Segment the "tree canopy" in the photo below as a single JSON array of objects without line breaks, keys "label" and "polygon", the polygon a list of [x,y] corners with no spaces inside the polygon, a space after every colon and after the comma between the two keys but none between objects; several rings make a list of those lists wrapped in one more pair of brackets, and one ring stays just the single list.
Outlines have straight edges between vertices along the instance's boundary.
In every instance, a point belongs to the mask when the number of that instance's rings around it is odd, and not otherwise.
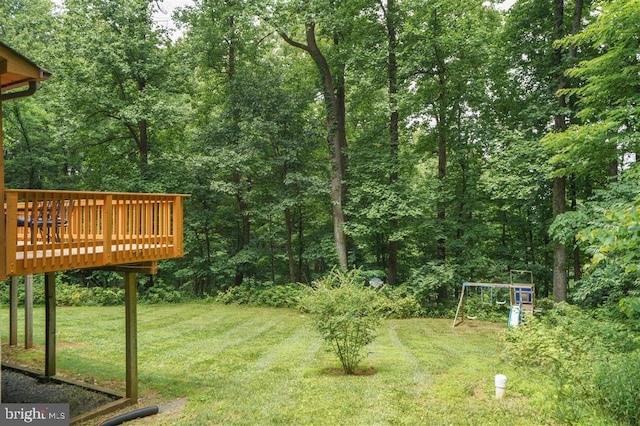
[{"label": "tree canopy", "polygon": [[[540,295],[598,304],[635,296],[639,240],[637,235],[638,200],[633,190],[640,179],[634,162],[638,149],[640,0],[519,0],[505,11],[488,1],[315,0],[311,1],[197,0],[173,14],[182,31],[173,35],[153,21],[160,2],[145,0],[66,0],[60,5],[49,0],[8,0],[0,3],[0,39],[43,65],[54,75],[33,98],[14,102],[4,110],[7,187],[187,193],[184,258],[162,263],[156,284],[198,295],[213,294],[242,285],[272,286],[294,282],[311,283],[335,268],[361,268],[365,275],[382,278],[418,298],[426,309],[451,302],[461,281],[506,281],[511,269],[531,270]],[[70,280],[93,280],[94,275],[69,273]]]}]

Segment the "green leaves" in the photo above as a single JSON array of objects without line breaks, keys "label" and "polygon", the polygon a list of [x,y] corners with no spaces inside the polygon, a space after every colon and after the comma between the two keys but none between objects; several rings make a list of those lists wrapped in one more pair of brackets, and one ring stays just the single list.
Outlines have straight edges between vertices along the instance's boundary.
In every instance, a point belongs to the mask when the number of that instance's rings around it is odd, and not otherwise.
[{"label": "green leaves", "polygon": [[365,285],[361,270],[342,271],[335,269],[324,278],[314,283],[306,295],[301,298],[299,305],[301,310],[314,315],[313,325],[325,341],[330,344],[332,351],[339,357],[345,374],[353,374],[361,360],[365,357],[364,348],[374,340],[376,331],[384,316],[383,310],[385,305],[383,297],[374,289]]},{"label": "green leaves", "polygon": [[619,155],[619,149],[623,147],[621,140],[616,133],[619,124],[611,120],[601,122],[571,126],[563,132],[550,132],[543,137],[542,143],[551,155],[550,162],[554,167],[551,176],[568,176],[574,174],[596,180],[607,174],[611,162],[616,161]]},{"label": "green leaves", "polygon": [[574,173],[592,177],[596,170],[606,170],[607,164],[617,160],[625,153],[637,151],[638,115],[640,108],[640,97],[637,88],[640,83],[640,62],[638,56],[638,41],[637,24],[640,20],[640,2],[636,0],[613,1],[600,4],[596,18],[580,33],[555,42],[557,48],[576,48],[583,52],[592,52],[591,56],[566,69],[566,75],[578,82],[575,87],[559,90],[558,95],[573,97],[579,109],[576,114],[582,123],[570,127],[566,132],[549,134],[545,138],[545,145],[553,152],[552,162],[559,167],[556,173],[568,175]]}]

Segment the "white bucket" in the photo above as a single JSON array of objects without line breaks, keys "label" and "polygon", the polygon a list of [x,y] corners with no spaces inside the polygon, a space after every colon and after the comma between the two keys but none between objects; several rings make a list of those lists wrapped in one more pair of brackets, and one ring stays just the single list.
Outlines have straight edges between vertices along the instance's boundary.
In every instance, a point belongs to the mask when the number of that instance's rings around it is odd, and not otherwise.
[{"label": "white bucket", "polygon": [[506,388],[507,378],[505,375],[499,374],[495,376],[495,381],[496,399],[502,399],[504,396]]}]

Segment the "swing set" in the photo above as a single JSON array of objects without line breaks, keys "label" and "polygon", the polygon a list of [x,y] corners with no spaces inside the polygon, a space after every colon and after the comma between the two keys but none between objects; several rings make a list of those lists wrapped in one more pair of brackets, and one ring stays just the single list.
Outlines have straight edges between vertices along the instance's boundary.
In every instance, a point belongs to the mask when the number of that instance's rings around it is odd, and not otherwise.
[{"label": "swing set", "polygon": [[[477,320],[479,305],[504,305],[507,303],[506,296],[506,290],[509,294],[509,309],[508,326],[517,326],[522,321],[521,313],[534,313],[534,300],[535,286],[533,283],[533,275],[531,271],[517,270],[512,270],[510,273],[510,283],[485,283],[467,282],[463,283],[453,325],[455,327],[463,322],[465,317],[469,320]],[[469,305],[465,310],[465,301],[469,296],[473,288],[475,289],[476,297],[475,312],[470,312]],[[521,276],[525,274],[529,276],[529,282],[515,282],[513,278]],[[505,297],[499,297],[502,293]]]}]

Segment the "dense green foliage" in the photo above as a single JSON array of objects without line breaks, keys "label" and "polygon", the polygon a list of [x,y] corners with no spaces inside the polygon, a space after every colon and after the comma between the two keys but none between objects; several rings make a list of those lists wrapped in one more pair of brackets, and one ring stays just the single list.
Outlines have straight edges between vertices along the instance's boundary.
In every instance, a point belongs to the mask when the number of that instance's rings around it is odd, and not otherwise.
[{"label": "dense green foliage", "polygon": [[294,308],[298,305],[300,296],[304,293],[303,285],[295,284],[274,285],[270,281],[265,283],[243,283],[242,285],[229,288],[223,293],[218,294],[216,301],[227,304],[231,303],[258,306],[283,307]]},{"label": "dense green foliage", "polygon": [[[113,279],[114,283],[110,285],[100,286],[84,286],[77,284],[69,284],[64,281],[62,276],[56,276],[56,301],[58,306],[103,306],[122,305],[125,300],[125,291],[120,278],[116,275]],[[138,301],[142,303],[156,304],[161,303],[176,303],[182,301],[186,298],[184,293],[177,290],[171,286],[166,285],[160,281],[156,281],[155,285],[138,295]],[[44,277],[42,275],[34,276],[32,289],[33,305],[45,305]],[[1,286],[0,291],[0,302],[5,305],[9,305],[9,286]],[[18,305],[24,305],[25,299],[25,286],[18,282]]]},{"label": "dense green foliage", "polygon": [[354,374],[359,364],[366,356],[365,348],[375,339],[378,328],[384,316],[384,300],[374,288],[365,286],[361,270],[355,270],[345,272],[338,270],[333,270],[324,278],[314,283],[302,297],[299,302],[300,309],[304,312],[313,315],[313,326],[330,346],[332,351],[339,359],[346,374]]},{"label": "dense green foliage", "polygon": [[[539,296],[552,296],[555,280],[568,276],[568,300],[587,306],[625,306],[620,315],[637,322],[639,249],[637,188],[640,174],[633,165],[638,147],[638,109],[637,0],[606,1],[520,0],[504,11],[485,1],[252,1],[198,0],[174,14],[182,32],[174,34],[153,22],[159,3],[146,0],[68,0],[59,6],[50,0],[8,0],[0,3],[0,38],[53,73],[33,97],[4,105],[6,183],[8,187],[190,193],[185,206],[185,256],[160,264],[159,275],[142,279],[142,295],[156,301],[198,297],[281,306],[290,304],[298,282],[308,285],[343,263],[341,245],[346,245],[348,265],[387,280],[397,300],[407,297],[406,314],[450,315],[461,281],[507,282],[509,269],[531,269]],[[82,288],[118,286],[108,273],[69,271],[60,280]],[[566,258],[559,260],[558,246],[566,247]]]},{"label": "dense green foliage", "polygon": [[555,417],[563,424],[586,424],[592,416],[605,413],[623,424],[637,424],[640,419],[640,410],[637,404],[637,391],[640,381],[634,365],[640,355],[640,336],[629,329],[625,324],[605,318],[596,318],[593,314],[567,304],[560,304],[554,309],[546,311],[541,318],[535,317],[528,318],[526,326],[510,329],[506,335],[508,357],[511,362],[530,370],[542,368],[548,371],[554,379],[557,402]]}]

